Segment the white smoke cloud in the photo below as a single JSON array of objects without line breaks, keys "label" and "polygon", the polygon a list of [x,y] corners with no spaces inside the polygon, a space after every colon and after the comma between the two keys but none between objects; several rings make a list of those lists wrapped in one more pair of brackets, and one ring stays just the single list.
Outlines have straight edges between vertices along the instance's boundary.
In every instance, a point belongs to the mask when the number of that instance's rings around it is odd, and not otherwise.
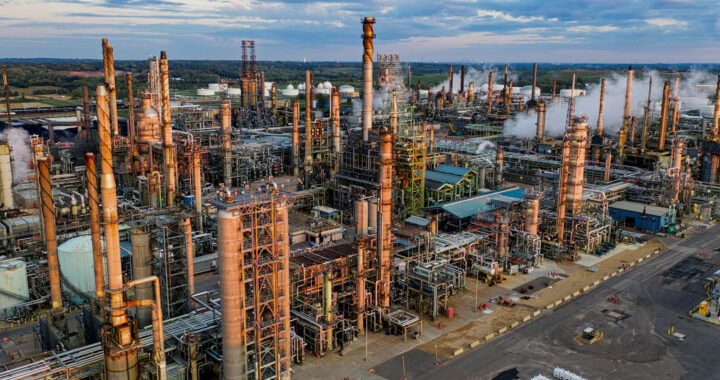
[{"label": "white smoke cloud", "polygon": [[29,164],[32,158],[29,146],[29,135],[27,131],[21,128],[10,128],[0,133],[0,139],[7,141],[11,148],[11,156],[13,160],[13,175],[15,183],[25,182],[30,174]]},{"label": "white smoke cloud", "polygon": [[[496,66],[485,64],[479,68],[476,68],[472,66],[466,67],[464,86],[467,91],[471,82],[474,82],[475,90],[480,91],[480,86],[488,83],[489,73],[493,71],[494,75],[493,81],[494,83],[494,91],[498,91],[502,88],[502,84],[498,89],[497,84],[504,82],[504,67],[497,68]],[[453,93],[459,93],[461,74],[459,70],[455,72],[456,67],[454,65],[453,70]],[[446,92],[449,92],[449,77],[444,81],[433,88],[433,92],[441,91],[444,86]],[[517,75],[509,71],[508,76],[508,81],[512,80],[517,84]]]},{"label": "white smoke cloud", "polygon": [[[624,112],[625,96],[627,81],[627,74],[614,73],[606,79],[603,115],[603,130],[605,135],[616,135],[622,125]],[[679,92],[679,98],[684,110],[696,109],[708,103],[708,97],[715,90],[714,86],[697,87],[698,84],[713,84],[717,80],[712,74],[701,71],[692,71],[681,77]],[[651,102],[661,102],[664,80],[656,70],[640,74],[636,71],[633,81],[631,103],[631,116],[636,116],[639,124],[643,114],[643,108],[647,103],[647,99],[650,75],[653,79]],[[588,118],[589,126],[595,130],[599,111],[600,87],[600,82],[586,85],[587,95],[575,98],[575,114],[585,114]],[[548,104],[546,112],[545,134],[556,138],[562,136],[565,130],[568,108],[568,101],[557,101]],[[504,127],[504,134],[521,137],[533,137],[536,133],[537,113],[533,111],[519,113],[513,118],[506,121]],[[671,77],[670,97],[672,100],[674,88],[674,81]]]}]

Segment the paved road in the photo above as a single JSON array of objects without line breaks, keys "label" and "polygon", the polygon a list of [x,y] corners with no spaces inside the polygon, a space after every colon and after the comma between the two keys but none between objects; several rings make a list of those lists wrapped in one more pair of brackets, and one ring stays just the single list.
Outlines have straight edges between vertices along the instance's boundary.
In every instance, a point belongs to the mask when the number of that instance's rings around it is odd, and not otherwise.
[{"label": "paved road", "polygon": [[[720,351],[720,328],[692,319],[687,312],[704,298],[703,283],[708,274],[716,270],[715,263],[720,257],[714,248],[720,247],[720,225],[688,236],[685,240],[667,242],[669,249],[621,275],[604,282],[587,294],[576,298],[552,311],[544,311],[542,316],[456,358],[435,366],[429,355],[412,351],[405,354],[406,379],[491,379],[506,371],[517,370],[519,379],[528,379],[538,374],[550,377],[555,366],[565,368],[589,379],[681,379],[718,378],[720,363],[717,359]],[[377,374],[389,379],[399,379],[402,375],[402,359],[399,355],[376,367]],[[593,327],[604,333],[604,338],[593,345],[581,344],[574,339],[586,327]],[[668,335],[666,330],[672,327],[685,336],[684,340]],[[621,301],[617,304],[608,302],[608,297],[618,295]],[[696,254],[703,251],[711,251],[712,257],[704,258]]]}]

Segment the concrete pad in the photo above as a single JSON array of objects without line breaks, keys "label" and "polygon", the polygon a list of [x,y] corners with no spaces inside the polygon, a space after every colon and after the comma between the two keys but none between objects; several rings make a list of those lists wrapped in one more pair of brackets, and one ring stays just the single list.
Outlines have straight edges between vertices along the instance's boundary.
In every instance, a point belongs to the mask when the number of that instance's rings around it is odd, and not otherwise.
[{"label": "concrete pad", "polygon": [[495,337],[495,333],[491,333],[491,334],[486,335],[484,339],[486,340],[484,341],[488,341],[494,338]]},{"label": "concrete pad", "polygon": [[514,328],[516,327],[521,323],[518,321],[514,322],[508,327],[510,328]]},{"label": "concrete pad", "polygon": [[507,332],[508,328],[509,327],[504,327],[498,330],[498,335],[502,334],[506,332]]}]

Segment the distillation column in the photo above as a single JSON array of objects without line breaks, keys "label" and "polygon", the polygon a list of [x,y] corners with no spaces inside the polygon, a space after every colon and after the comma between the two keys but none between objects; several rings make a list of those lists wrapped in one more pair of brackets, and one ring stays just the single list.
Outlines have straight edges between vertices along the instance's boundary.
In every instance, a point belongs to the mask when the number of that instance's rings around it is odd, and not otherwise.
[{"label": "distillation column", "polygon": [[296,98],[293,102],[293,118],[292,141],[291,156],[292,160],[293,172],[293,176],[297,178],[299,177],[299,116],[299,102]]},{"label": "distillation column", "polygon": [[105,285],[104,278],[104,273],[101,241],[100,220],[98,189],[98,182],[96,168],[95,156],[91,153],[87,153],[85,157],[86,170],[85,174],[87,183],[86,184],[88,195],[88,203],[89,209],[91,237],[93,253],[94,277],[95,283],[96,301],[97,307],[102,307],[105,295],[103,289]]},{"label": "distillation column", "polygon": [[161,50],[161,57],[160,64],[162,87],[162,100],[163,108],[162,112],[163,120],[163,149],[164,171],[166,186],[166,200],[168,206],[173,206],[174,202],[176,187],[175,158],[175,148],[173,140],[170,112],[170,105],[169,98],[170,94],[168,64],[166,52]]},{"label": "distillation column", "polygon": [[60,277],[57,246],[54,208],[54,204],[52,196],[52,187],[50,173],[50,158],[46,158],[38,160],[39,177],[42,206],[42,212],[46,245],[50,286],[51,292],[52,308],[53,312],[60,312],[63,307],[61,290],[60,285]]},{"label": "distillation column", "polygon": [[630,113],[631,99],[633,76],[633,70],[632,66],[629,66],[628,71],[627,84],[626,89],[623,122],[618,138],[617,154],[615,157],[617,163],[622,163],[624,160],[624,151],[627,138],[630,121]]},{"label": "distillation column", "polygon": [[363,20],[363,43],[364,51],[362,59],[363,61],[363,75],[362,124],[363,141],[367,142],[369,137],[369,132],[372,128],[373,87],[373,57],[374,53],[373,40],[375,37],[373,29],[373,25],[375,21],[374,17],[365,17]]},{"label": "distillation column", "polygon": [[380,287],[378,299],[379,306],[385,308],[390,307],[390,275],[392,252],[391,226],[392,220],[392,202],[393,152],[393,136],[391,130],[384,126],[380,131],[380,148],[378,178],[380,185],[379,215],[380,225],[378,229],[378,236],[377,240],[379,264],[378,281],[380,281]]},{"label": "distillation column", "polygon": [[228,99],[224,99],[221,105],[221,124],[222,140],[223,172],[223,179],[224,183],[227,188],[232,188],[233,185],[231,175],[232,177],[231,152],[231,129],[232,127],[231,122],[232,118],[231,101]]}]

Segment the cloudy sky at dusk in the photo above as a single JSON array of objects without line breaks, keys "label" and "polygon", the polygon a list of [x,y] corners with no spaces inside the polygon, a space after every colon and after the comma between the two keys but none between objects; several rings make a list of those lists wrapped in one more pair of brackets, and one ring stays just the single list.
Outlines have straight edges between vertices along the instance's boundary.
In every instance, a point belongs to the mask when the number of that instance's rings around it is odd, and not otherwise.
[{"label": "cloudy sky at dusk", "polygon": [[101,58],[100,38],[107,37],[114,46],[116,59],[142,59],[166,49],[170,59],[241,59],[240,40],[256,39],[258,60],[294,60],[359,61],[361,57],[361,16],[376,16],[376,53],[399,53],[403,61],[524,62],[532,61],[555,62],[720,62],[720,7],[717,0],[515,0],[344,1],[270,0],[169,0],[151,1],[129,0],[68,0],[62,1],[0,0],[0,57]]}]

